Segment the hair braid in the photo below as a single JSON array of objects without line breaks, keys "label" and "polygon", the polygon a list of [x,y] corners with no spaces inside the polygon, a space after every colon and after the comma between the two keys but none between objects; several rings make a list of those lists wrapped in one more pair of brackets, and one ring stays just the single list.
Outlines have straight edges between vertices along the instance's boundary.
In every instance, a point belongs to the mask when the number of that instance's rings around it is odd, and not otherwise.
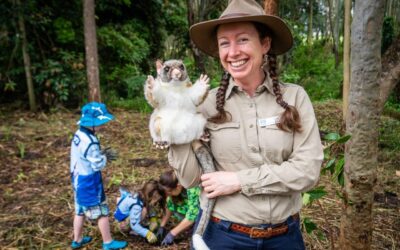
[{"label": "hair braid", "polygon": [[295,106],[290,105],[286,102],[283,99],[280,87],[277,71],[277,64],[276,55],[272,54],[269,54],[268,57],[269,71],[269,75],[273,83],[273,91],[276,97],[276,101],[281,107],[285,109],[284,113],[280,116],[280,121],[277,125],[281,130],[295,132],[301,132],[301,123],[299,114]]},{"label": "hair braid", "polygon": [[229,84],[230,74],[226,71],[223,72],[222,79],[221,79],[219,88],[216,94],[216,108],[218,112],[217,114],[212,117],[208,119],[208,121],[216,123],[223,123],[230,119],[230,115],[229,112],[225,111],[224,107],[225,101],[225,97],[227,89]]}]

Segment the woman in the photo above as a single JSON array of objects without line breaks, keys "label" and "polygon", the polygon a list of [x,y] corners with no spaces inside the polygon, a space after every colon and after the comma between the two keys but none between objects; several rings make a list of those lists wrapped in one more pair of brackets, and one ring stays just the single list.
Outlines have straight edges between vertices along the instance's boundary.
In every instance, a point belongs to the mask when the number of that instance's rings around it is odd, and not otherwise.
[{"label": "woman", "polygon": [[291,49],[293,39],[290,31],[284,22],[278,17],[266,15],[261,7],[253,0],[232,0],[218,19],[203,22],[193,25],[190,29],[191,38],[198,48],[210,55],[218,58],[225,71],[219,88],[211,90],[203,105],[199,109],[208,119],[206,126],[210,135],[210,147],[216,163],[217,172],[203,175],[193,152],[197,149],[199,144],[187,145],[172,145],[169,152],[169,160],[176,172],[181,184],[186,187],[197,186],[200,182],[203,187],[202,197],[217,198],[211,220],[204,235],[205,243],[212,249],[305,249],[299,225],[299,214],[302,204],[301,193],[311,189],[318,181],[323,152],[314,111],[308,96],[302,87],[292,84],[279,83],[276,66],[276,56]]},{"label": "woman", "polygon": [[[194,187],[186,190],[180,185],[176,176],[173,170],[171,170],[163,173],[160,177],[159,183],[167,195],[167,206],[163,217],[160,224],[160,227],[157,233],[158,238],[163,238],[161,244],[163,246],[172,244],[175,237],[181,233],[192,228],[199,211],[199,201],[200,187]],[[165,230],[165,226],[172,215],[180,221],[180,222],[170,230],[170,231],[164,238]]]}]

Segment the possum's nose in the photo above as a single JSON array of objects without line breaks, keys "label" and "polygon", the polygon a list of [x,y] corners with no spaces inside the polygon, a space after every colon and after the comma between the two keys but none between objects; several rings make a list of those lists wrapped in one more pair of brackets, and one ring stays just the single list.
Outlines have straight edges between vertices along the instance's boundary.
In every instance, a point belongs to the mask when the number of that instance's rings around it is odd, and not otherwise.
[{"label": "possum's nose", "polygon": [[182,73],[181,71],[177,69],[173,69],[171,73],[171,78],[175,80],[179,80],[181,78],[182,74]]}]

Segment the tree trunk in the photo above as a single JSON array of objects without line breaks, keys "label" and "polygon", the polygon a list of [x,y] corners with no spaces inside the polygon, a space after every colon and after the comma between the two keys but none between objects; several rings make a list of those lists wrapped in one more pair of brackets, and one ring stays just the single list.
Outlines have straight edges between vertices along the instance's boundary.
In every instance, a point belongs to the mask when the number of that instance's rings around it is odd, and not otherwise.
[{"label": "tree trunk", "polygon": [[34,89],[31,71],[31,65],[30,56],[28,52],[28,44],[25,27],[23,13],[21,9],[21,5],[20,0],[16,0],[16,4],[19,10],[18,11],[18,25],[21,33],[22,41],[22,49],[24,65],[27,84],[29,100],[30,110],[32,111],[36,111],[37,109],[34,91]]},{"label": "tree trunk", "polygon": [[342,96],[343,102],[343,120],[346,120],[347,113],[348,107],[348,98],[350,86],[350,39],[351,11],[351,0],[345,0],[344,5],[344,31],[343,54],[343,98]]},{"label": "tree trunk", "polygon": [[381,70],[381,28],[383,23],[384,7],[384,1],[368,0],[356,0],[352,25],[351,40],[351,73],[350,100],[346,126],[346,132],[352,136],[345,148],[345,158],[344,175],[345,179],[344,198],[344,208],[341,220],[340,237],[340,249],[371,249],[373,224],[372,215],[373,191],[376,181],[376,175],[378,147],[379,109],[379,77]]},{"label": "tree trunk", "polygon": [[340,42],[341,28],[340,24],[341,22],[341,16],[342,4],[342,0],[335,0],[335,10],[334,21],[335,19],[334,26],[334,35],[335,43],[337,54],[337,59],[336,61],[337,65],[335,66],[338,66],[340,62],[339,49]]},{"label": "tree trunk", "polygon": [[387,3],[387,16],[393,16],[393,11],[392,13],[393,9],[393,0],[388,0]]},{"label": "tree trunk", "polygon": [[266,14],[270,15],[274,15],[278,16],[279,10],[279,0],[265,0],[264,5],[264,10]]},{"label": "tree trunk", "polygon": [[307,41],[308,45],[310,45],[312,44],[313,34],[313,0],[309,0],[309,7],[308,24],[308,32]]},{"label": "tree trunk", "polygon": [[95,14],[95,4],[94,0],[83,0],[83,9],[84,31],[85,42],[86,62],[87,79],[88,81],[89,95],[88,97],[89,101],[94,101],[101,102],[100,88],[99,79],[98,56],[97,43],[96,33]]},{"label": "tree trunk", "polygon": [[[190,0],[186,0],[187,8],[187,16],[189,27],[196,23],[204,20],[204,18],[200,17],[200,11],[202,8],[202,6],[196,5],[197,1]],[[194,41],[190,40],[190,45],[191,49],[194,59],[196,67],[200,72],[206,72],[205,65],[205,54],[199,50],[193,42]],[[196,9],[198,14],[196,19]]]},{"label": "tree trunk", "polygon": [[[335,20],[335,24],[333,18],[333,13],[332,15],[333,10],[336,10],[333,5],[332,1],[335,1],[333,0],[327,0],[328,2],[328,17],[330,29],[332,37],[332,48],[335,59],[335,68],[337,68],[339,64],[339,60],[338,41],[338,34],[337,30],[335,26],[336,22],[336,19]],[[340,6],[336,6],[337,9]],[[335,17],[335,18],[339,18],[340,17]]]},{"label": "tree trunk", "polygon": [[385,104],[389,96],[392,91],[400,81],[400,35],[398,37],[387,50],[383,56],[382,61],[382,72],[380,82],[380,112],[382,112]]}]

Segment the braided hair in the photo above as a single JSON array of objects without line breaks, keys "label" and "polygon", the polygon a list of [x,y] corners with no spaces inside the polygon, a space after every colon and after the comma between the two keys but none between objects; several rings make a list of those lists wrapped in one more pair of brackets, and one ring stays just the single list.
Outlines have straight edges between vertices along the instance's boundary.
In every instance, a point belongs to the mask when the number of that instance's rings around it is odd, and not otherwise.
[{"label": "braided hair", "polygon": [[285,109],[284,113],[280,116],[280,121],[277,125],[279,129],[289,132],[301,132],[301,123],[299,114],[296,108],[283,100],[277,73],[277,64],[276,55],[272,54],[268,54],[268,71],[269,75],[272,80],[273,84],[273,91],[276,97],[276,101],[281,107]]},{"label": "braided hair", "polygon": [[220,85],[216,94],[216,108],[218,112],[217,114],[208,119],[208,121],[219,124],[221,124],[230,120],[231,116],[229,112],[228,112],[224,109],[225,99],[226,92],[229,84],[230,74],[226,71],[224,71],[220,83]]}]

